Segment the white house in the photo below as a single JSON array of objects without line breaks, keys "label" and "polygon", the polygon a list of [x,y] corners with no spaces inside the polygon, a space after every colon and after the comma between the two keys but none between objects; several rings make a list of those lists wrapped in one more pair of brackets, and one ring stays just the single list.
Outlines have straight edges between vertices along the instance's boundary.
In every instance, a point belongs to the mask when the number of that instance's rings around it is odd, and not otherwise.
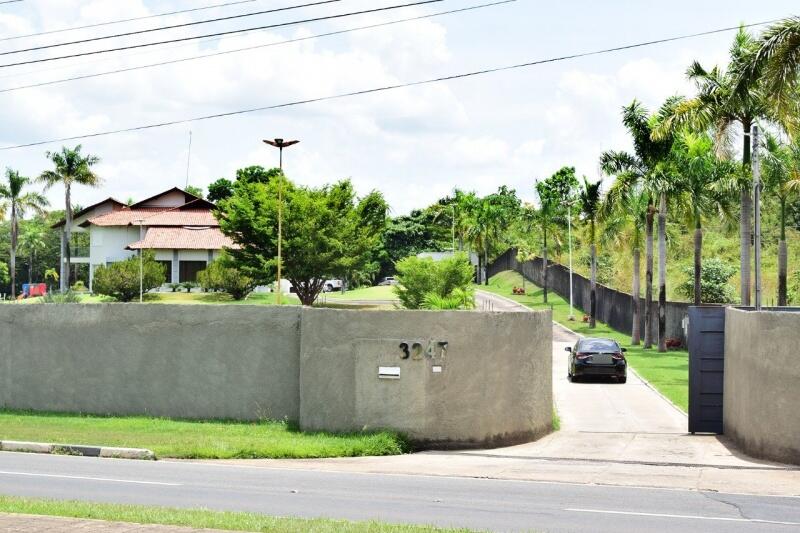
[{"label": "white house", "polygon": [[[109,198],[75,213],[72,228],[73,233],[89,232],[89,248],[71,246],[70,262],[74,264],[81,263],[89,265],[90,291],[93,283],[94,272],[97,267],[129,258],[144,249],[154,250],[156,260],[166,266],[167,283],[196,281],[197,273],[206,268],[207,264],[219,255],[224,247],[234,247],[232,241],[222,233],[212,211],[214,204],[176,187],[131,205]],[[54,228],[64,227],[65,221],[61,220]]]}]

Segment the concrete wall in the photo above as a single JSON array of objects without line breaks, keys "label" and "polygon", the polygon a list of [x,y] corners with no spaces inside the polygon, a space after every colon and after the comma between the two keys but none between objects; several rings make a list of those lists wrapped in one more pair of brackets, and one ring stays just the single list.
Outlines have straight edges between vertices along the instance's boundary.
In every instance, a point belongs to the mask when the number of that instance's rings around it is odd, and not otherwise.
[{"label": "concrete wall", "polygon": [[299,341],[300,309],[247,306],[204,306],[108,304],[102,305],[29,305],[0,305],[0,405],[8,408],[110,414],[143,414],[184,418],[209,418],[254,419],[264,417],[297,419],[299,415]]},{"label": "concrete wall", "polygon": [[[364,428],[392,428],[405,432],[414,440],[436,445],[463,446],[498,445],[529,441],[549,432],[552,420],[552,332],[550,311],[531,313],[408,312],[345,311],[307,308],[302,315],[301,369],[301,426],[305,429],[330,429],[352,431]],[[400,379],[380,379],[378,373],[381,366],[400,368]],[[404,342],[409,345],[409,358],[399,346]],[[418,353],[414,353],[414,343],[418,343]]]},{"label": "concrete wall", "polygon": [[797,354],[800,343],[800,314],[783,312],[756,312],[727,308],[726,313],[725,336],[725,369],[723,422],[725,435],[732,439],[749,455],[782,462],[800,464],[800,367]]},{"label": "concrete wall", "polygon": [[[552,417],[551,312],[486,314],[477,312],[357,311],[261,306],[197,306],[150,304],[59,305],[0,305],[0,408],[107,414],[142,414],[180,418],[251,420],[265,418],[298,420],[303,428],[336,431],[387,428],[405,432],[417,442],[439,446],[485,446],[531,440],[549,431]],[[380,366],[400,368],[399,380],[378,376]],[[404,360],[400,343],[408,342],[409,358]]]},{"label": "concrete wall", "polygon": [[[631,334],[633,321],[633,310],[631,294],[615,290],[598,283],[596,291],[597,302],[596,309],[597,319],[624,333]],[[517,260],[517,250],[509,249],[492,263],[488,269],[488,276],[493,276],[503,271],[514,270],[540,287],[543,283],[543,260],[539,258],[523,262]],[[666,339],[679,339],[685,346],[686,338],[683,329],[683,319],[688,316],[689,303],[679,302],[666,302]],[[548,261],[548,286],[549,290],[568,300],[570,285],[568,267]],[[576,307],[587,314],[590,307],[590,280],[573,272],[572,281],[573,299]],[[658,340],[658,327],[657,286],[654,286],[654,304],[651,312],[654,342]],[[640,331],[644,339],[644,321],[645,299],[640,297],[641,320]],[[646,282],[642,275],[642,286]]]}]

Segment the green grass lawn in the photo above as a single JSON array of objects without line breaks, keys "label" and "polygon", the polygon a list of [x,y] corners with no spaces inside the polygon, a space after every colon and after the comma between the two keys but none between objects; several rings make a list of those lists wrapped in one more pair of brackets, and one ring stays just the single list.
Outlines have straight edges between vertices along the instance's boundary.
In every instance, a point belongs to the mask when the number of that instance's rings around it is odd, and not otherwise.
[{"label": "green grass lawn", "polygon": [[582,335],[613,338],[627,349],[626,357],[631,367],[664,395],[684,411],[688,411],[688,352],[681,350],[670,351],[666,353],[658,353],[656,349],[644,350],[641,346],[632,346],[628,335],[619,332],[598,321],[596,329],[590,329],[589,324],[579,321],[583,314],[579,309],[575,310],[576,321],[569,321],[569,302],[552,292],[548,292],[548,304],[543,303],[543,291],[532,283],[526,282],[527,294],[523,296],[512,295],[512,288],[516,286],[521,287],[523,283],[522,275],[507,270],[491,278],[489,286],[481,286],[480,289],[507,297],[533,309],[553,308],[553,320]]},{"label": "green grass lawn", "polygon": [[327,300],[339,300],[343,301],[352,300],[366,301],[383,300],[397,300],[397,297],[393,291],[393,286],[373,286],[351,290],[344,293],[334,291],[334,292],[324,294]]},{"label": "green grass lawn", "polygon": [[[253,293],[244,300],[234,300],[228,293],[174,292],[159,292],[157,293],[145,293],[144,298],[145,303],[184,304],[213,304],[268,305],[275,305],[275,295],[271,293]],[[80,303],[89,304],[115,302],[113,298],[103,295],[92,295],[87,293],[80,296]],[[282,305],[300,305],[299,299],[292,294],[282,296]],[[17,301],[8,300],[3,303],[15,303],[26,304],[41,303],[42,297],[35,297]]]},{"label": "green grass lawn", "polygon": [[392,525],[375,522],[354,522],[324,519],[309,520],[305,519],[273,517],[254,513],[213,511],[201,509],[191,510],[147,506],[81,502],[77,501],[61,501],[4,496],[0,496],[0,512],[33,515],[39,515],[124,522],[138,524],[153,524],[188,527],[192,528],[255,532],[296,533],[312,531],[316,533],[441,533],[469,532],[464,529],[440,529],[431,527],[404,525]]},{"label": "green grass lawn", "polygon": [[299,432],[291,423],[272,421],[249,423],[218,421],[200,422],[144,417],[105,417],[52,413],[37,413],[0,410],[0,440],[10,440],[65,444],[98,445],[152,449],[157,457],[217,459],[238,458],[309,458],[396,455],[408,451],[408,445],[401,436],[388,432],[349,434],[307,433]]}]

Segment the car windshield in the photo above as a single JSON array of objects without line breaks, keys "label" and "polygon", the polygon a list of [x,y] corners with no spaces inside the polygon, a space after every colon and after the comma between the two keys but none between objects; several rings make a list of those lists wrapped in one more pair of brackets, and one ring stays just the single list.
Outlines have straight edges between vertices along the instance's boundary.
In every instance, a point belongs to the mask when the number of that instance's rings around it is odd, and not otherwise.
[{"label": "car windshield", "polygon": [[619,351],[619,347],[616,341],[604,339],[588,339],[580,342],[578,348],[578,352],[615,352]]}]

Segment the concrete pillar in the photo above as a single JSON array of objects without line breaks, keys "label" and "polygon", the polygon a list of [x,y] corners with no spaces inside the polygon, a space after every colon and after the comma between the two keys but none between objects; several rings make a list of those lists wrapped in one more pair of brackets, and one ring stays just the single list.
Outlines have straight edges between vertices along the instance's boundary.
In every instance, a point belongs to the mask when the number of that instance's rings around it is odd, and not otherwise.
[{"label": "concrete pillar", "polygon": [[179,274],[180,274],[179,255],[178,250],[173,250],[172,271],[172,283],[180,283]]}]

